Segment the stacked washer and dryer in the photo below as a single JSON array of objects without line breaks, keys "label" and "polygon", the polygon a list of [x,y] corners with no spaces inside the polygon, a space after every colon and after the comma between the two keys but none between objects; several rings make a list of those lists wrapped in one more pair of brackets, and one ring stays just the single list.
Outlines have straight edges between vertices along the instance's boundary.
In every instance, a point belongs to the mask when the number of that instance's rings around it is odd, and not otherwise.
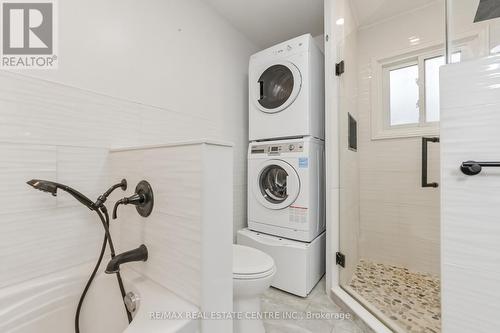
[{"label": "stacked washer and dryer", "polygon": [[276,266],[276,273],[272,286],[303,297],[307,296],[325,272],[325,203],[324,136],[324,57],[311,35],[307,34],[269,48],[251,56],[249,67],[249,133],[248,166],[248,228],[238,231],[237,243],[262,250],[273,258]]}]

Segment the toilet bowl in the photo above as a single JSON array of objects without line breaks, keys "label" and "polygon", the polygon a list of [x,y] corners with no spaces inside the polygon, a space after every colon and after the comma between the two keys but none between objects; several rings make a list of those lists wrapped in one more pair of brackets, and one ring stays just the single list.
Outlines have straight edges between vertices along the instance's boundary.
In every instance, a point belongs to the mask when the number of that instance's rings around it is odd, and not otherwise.
[{"label": "toilet bowl", "polygon": [[234,333],[265,333],[263,322],[259,317],[261,311],[260,302],[260,297],[270,286],[276,271],[273,259],[265,253],[259,250],[245,246],[239,245],[233,245],[233,298],[234,310],[237,316],[233,321]]}]

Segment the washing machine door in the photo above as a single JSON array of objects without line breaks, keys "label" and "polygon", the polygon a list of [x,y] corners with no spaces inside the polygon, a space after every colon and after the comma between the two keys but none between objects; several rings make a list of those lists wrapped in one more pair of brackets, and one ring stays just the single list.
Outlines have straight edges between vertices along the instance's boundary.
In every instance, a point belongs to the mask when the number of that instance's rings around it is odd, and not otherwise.
[{"label": "washing machine door", "polygon": [[279,62],[267,67],[260,74],[255,86],[253,99],[255,104],[262,112],[269,113],[276,113],[284,110],[294,102],[300,92],[302,84],[302,78],[299,70],[295,65],[290,62]]},{"label": "washing machine door", "polygon": [[273,159],[265,162],[260,167],[253,185],[253,192],[255,197],[261,204],[270,209],[283,209],[294,203],[300,192],[300,180],[298,175],[294,168],[289,164],[282,160]]}]

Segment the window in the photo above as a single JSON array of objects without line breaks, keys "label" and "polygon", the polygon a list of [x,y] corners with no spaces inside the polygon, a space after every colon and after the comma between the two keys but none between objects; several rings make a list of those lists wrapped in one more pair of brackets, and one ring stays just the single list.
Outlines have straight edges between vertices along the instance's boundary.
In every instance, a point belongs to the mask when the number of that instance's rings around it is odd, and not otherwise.
[{"label": "window", "polygon": [[[439,68],[445,64],[444,50],[436,48],[392,58],[378,62],[380,73],[380,88],[374,91],[380,101],[379,111],[375,112],[372,124],[372,135],[374,139],[425,135],[433,135],[438,133],[440,107],[439,102]],[[452,62],[460,62],[462,51],[457,51],[452,56]]]},{"label": "window", "polygon": [[390,100],[389,104],[390,114],[390,126],[393,126],[409,124],[419,124],[419,95],[418,78],[419,74],[418,65],[410,65],[408,66],[389,70],[389,96]]}]

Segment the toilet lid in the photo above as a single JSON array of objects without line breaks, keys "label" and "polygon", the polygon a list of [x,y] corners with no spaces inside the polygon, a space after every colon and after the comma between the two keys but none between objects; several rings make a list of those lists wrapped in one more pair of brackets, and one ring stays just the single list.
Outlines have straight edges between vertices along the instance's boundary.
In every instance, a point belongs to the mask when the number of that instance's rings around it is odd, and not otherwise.
[{"label": "toilet lid", "polygon": [[261,251],[250,247],[235,244],[233,247],[233,275],[254,275],[264,273],[273,270],[274,266],[274,262],[272,257]]}]

